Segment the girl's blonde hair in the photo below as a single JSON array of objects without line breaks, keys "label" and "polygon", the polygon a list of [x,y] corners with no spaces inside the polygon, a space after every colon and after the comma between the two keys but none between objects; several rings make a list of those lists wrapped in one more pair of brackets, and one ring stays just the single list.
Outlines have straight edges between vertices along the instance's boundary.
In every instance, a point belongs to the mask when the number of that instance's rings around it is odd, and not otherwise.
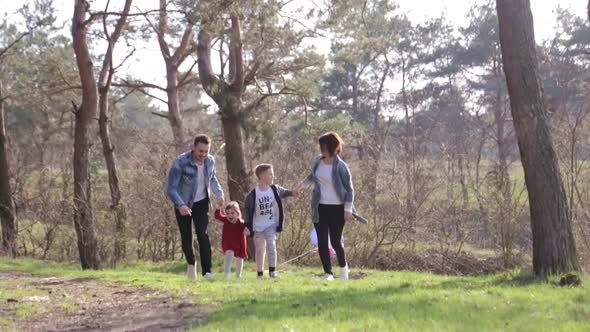
[{"label": "girl's blonde hair", "polygon": [[232,209],[236,211],[237,212],[240,219],[241,219],[241,213],[240,208],[238,202],[234,201],[229,201],[225,206],[224,211],[227,211],[228,209]]}]

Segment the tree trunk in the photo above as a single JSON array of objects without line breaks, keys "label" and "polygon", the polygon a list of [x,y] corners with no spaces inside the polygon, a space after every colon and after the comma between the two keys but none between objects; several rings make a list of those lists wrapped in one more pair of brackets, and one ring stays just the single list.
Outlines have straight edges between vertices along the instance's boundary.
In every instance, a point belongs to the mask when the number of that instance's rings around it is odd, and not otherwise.
[{"label": "tree trunk", "polygon": [[132,0],[126,0],[122,15],[117,22],[114,31],[110,36],[106,35],[108,42],[107,50],[104,56],[103,62],[98,81],[99,90],[99,130],[108,176],[111,199],[111,207],[115,220],[115,233],[113,265],[125,257],[126,253],[126,209],[122,199],[122,194],[120,189],[116,158],[111,138],[110,131],[109,117],[108,113],[109,109],[109,95],[112,78],[114,71],[112,60],[114,48],[126,24],[127,16],[130,10]]},{"label": "tree trunk", "polygon": [[415,191],[416,171],[415,130],[413,119],[410,119],[410,114],[409,103],[406,88],[406,64],[405,60],[402,60],[402,101],[405,117],[404,130],[405,136],[403,140],[404,156],[405,165],[406,205],[405,209],[406,225],[408,229],[408,233],[410,249],[414,251],[416,239],[416,222]]},{"label": "tree trunk", "polygon": [[[211,64],[211,39],[205,23],[199,32],[197,50],[199,75],[205,92],[213,99],[219,108],[220,115],[224,134],[226,163],[230,199],[240,202],[242,207],[246,195],[250,189],[251,184],[246,167],[241,119],[243,86],[244,86],[244,75],[239,18],[235,15],[231,16],[232,25],[229,60],[229,72],[228,83],[217,77],[213,72]],[[253,244],[249,240],[248,245],[248,255],[253,258]]]},{"label": "tree trunk", "polygon": [[88,131],[91,124],[97,112],[98,95],[93,66],[86,39],[87,27],[88,22],[85,22],[87,14],[87,2],[82,0],[76,0],[72,24],[73,45],[82,87],[82,105],[75,112],[74,149],[73,163],[74,183],[74,223],[77,236],[80,261],[83,269],[99,269],[99,263],[97,243],[93,212],[91,202],[91,187],[89,169],[89,152],[91,144]]},{"label": "tree trunk", "polygon": [[187,149],[185,142],[183,124],[179,107],[178,92],[178,67],[170,63],[166,63],[167,73],[167,96],[168,118],[173,134],[174,142],[177,153],[181,153]]},{"label": "tree trunk", "polygon": [[160,7],[158,27],[155,31],[157,35],[160,50],[166,65],[166,74],[167,84],[166,88],[167,96],[168,118],[172,131],[174,139],[174,143],[177,153],[181,153],[187,149],[185,142],[184,135],[183,123],[179,107],[178,94],[178,68],[185,59],[194,24],[190,19],[186,26],[182,36],[180,45],[171,53],[169,44],[165,41],[165,35],[168,31],[167,0],[160,0]]},{"label": "tree trunk", "polygon": [[[225,143],[225,154],[228,177],[229,199],[237,201],[243,206],[244,199],[250,188],[250,183],[246,169],[246,164],[244,154],[244,148],[241,123],[238,114],[239,110],[235,109],[227,109],[232,108],[239,107],[239,104],[230,103],[231,105],[226,105],[222,111],[221,119]],[[228,96],[228,99],[237,99],[235,96],[231,97]],[[238,99],[236,102],[239,103]]]},{"label": "tree trunk", "polygon": [[546,118],[542,84],[539,78],[534,36],[533,21],[529,0],[496,0],[500,32],[500,39],[503,63],[511,105],[511,109],[529,196],[533,242],[533,266],[535,274],[545,276],[549,274],[580,270],[567,205],[567,200]]},{"label": "tree trunk", "polygon": [[99,131],[101,139],[104,156],[108,174],[109,187],[111,196],[111,207],[115,220],[115,231],[114,254],[113,260],[114,264],[125,257],[126,251],[125,239],[127,218],[125,205],[122,200],[122,195],[119,183],[119,178],[115,153],[110,134],[108,114],[108,101],[109,95],[108,90],[104,91],[101,88],[100,97],[100,102]]},{"label": "tree trunk", "polygon": [[2,85],[0,81],[0,221],[2,229],[2,251],[10,256],[15,257],[17,253],[16,248],[16,233],[17,235],[15,210],[10,183],[8,156],[8,147],[5,120],[4,100],[2,94]]},{"label": "tree trunk", "polygon": [[461,187],[462,199],[462,207],[463,211],[467,211],[469,207],[469,196],[468,189],[466,172],[465,159],[464,149],[462,147],[460,152],[459,150],[458,161],[459,179]]}]

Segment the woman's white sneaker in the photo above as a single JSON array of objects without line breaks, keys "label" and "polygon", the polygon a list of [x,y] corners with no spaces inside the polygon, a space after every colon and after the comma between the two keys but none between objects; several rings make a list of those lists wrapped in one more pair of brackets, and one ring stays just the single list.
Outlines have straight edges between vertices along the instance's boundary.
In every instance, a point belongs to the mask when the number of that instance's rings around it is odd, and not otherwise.
[{"label": "woman's white sneaker", "polygon": [[326,278],[324,278],[328,281],[332,281],[334,280],[334,276],[331,274],[326,274]]},{"label": "woman's white sneaker", "polygon": [[186,274],[188,279],[195,280],[196,278],[196,264],[194,265],[190,265],[190,263],[187,267],[187,272]]},{"label": "woman's white sneaker", "polygon": [[340,279],[343,280],[349,280],[349,271],[348,266],[345,266],[340,268]]}]

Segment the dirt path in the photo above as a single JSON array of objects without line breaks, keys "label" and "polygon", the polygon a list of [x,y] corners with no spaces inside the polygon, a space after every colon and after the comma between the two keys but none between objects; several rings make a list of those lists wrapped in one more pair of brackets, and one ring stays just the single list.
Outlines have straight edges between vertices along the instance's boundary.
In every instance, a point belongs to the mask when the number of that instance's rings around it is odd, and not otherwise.
[{"label": "dirt path", "polygon": [[178,331],[205,323],[206,317],[202,314],[203,310],[191,302],[179,300],[149,288],[133,288],[89,278],[68,278],[44,277],[23,273],[0,271],[0,330],[35,331]]}]

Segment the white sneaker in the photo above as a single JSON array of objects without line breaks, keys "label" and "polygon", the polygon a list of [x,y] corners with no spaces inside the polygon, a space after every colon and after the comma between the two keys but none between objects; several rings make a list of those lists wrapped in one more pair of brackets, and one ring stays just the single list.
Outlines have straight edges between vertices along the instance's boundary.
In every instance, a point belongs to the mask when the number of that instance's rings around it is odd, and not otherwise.
[{"label": "white sneaker", "polygon": [[225,280],[226,279],[230,278],[231,274],[231,272],[225,272],[224,275]]},{"label": "white sneaker", "polygon": [[345,266],[340,268],[340,279],[343,280],[349,280],[349,271],[348,266]]},{"label": "white sneaker", "polygon": [[209,272],[207,272],[204,276],[205,279],[211,280],[212,278],[212,274]]},{"label": "white sneaker", "polygon": [[270,277],[273,278],[280,278],[279,274],[275,271],[271,272],[270,273]]},{"label": "white sneaker", "polygon": [[332,281],[334,280],[334,276],[331,274],[326,274],[326,280],[328,281]]},{"label": "white sneaker", "polygon": [[188,279],[195,280],[196,278],[196,264],[194,265],[189,265],[191,264],[187,265],[187,272],[186,274]]}]

